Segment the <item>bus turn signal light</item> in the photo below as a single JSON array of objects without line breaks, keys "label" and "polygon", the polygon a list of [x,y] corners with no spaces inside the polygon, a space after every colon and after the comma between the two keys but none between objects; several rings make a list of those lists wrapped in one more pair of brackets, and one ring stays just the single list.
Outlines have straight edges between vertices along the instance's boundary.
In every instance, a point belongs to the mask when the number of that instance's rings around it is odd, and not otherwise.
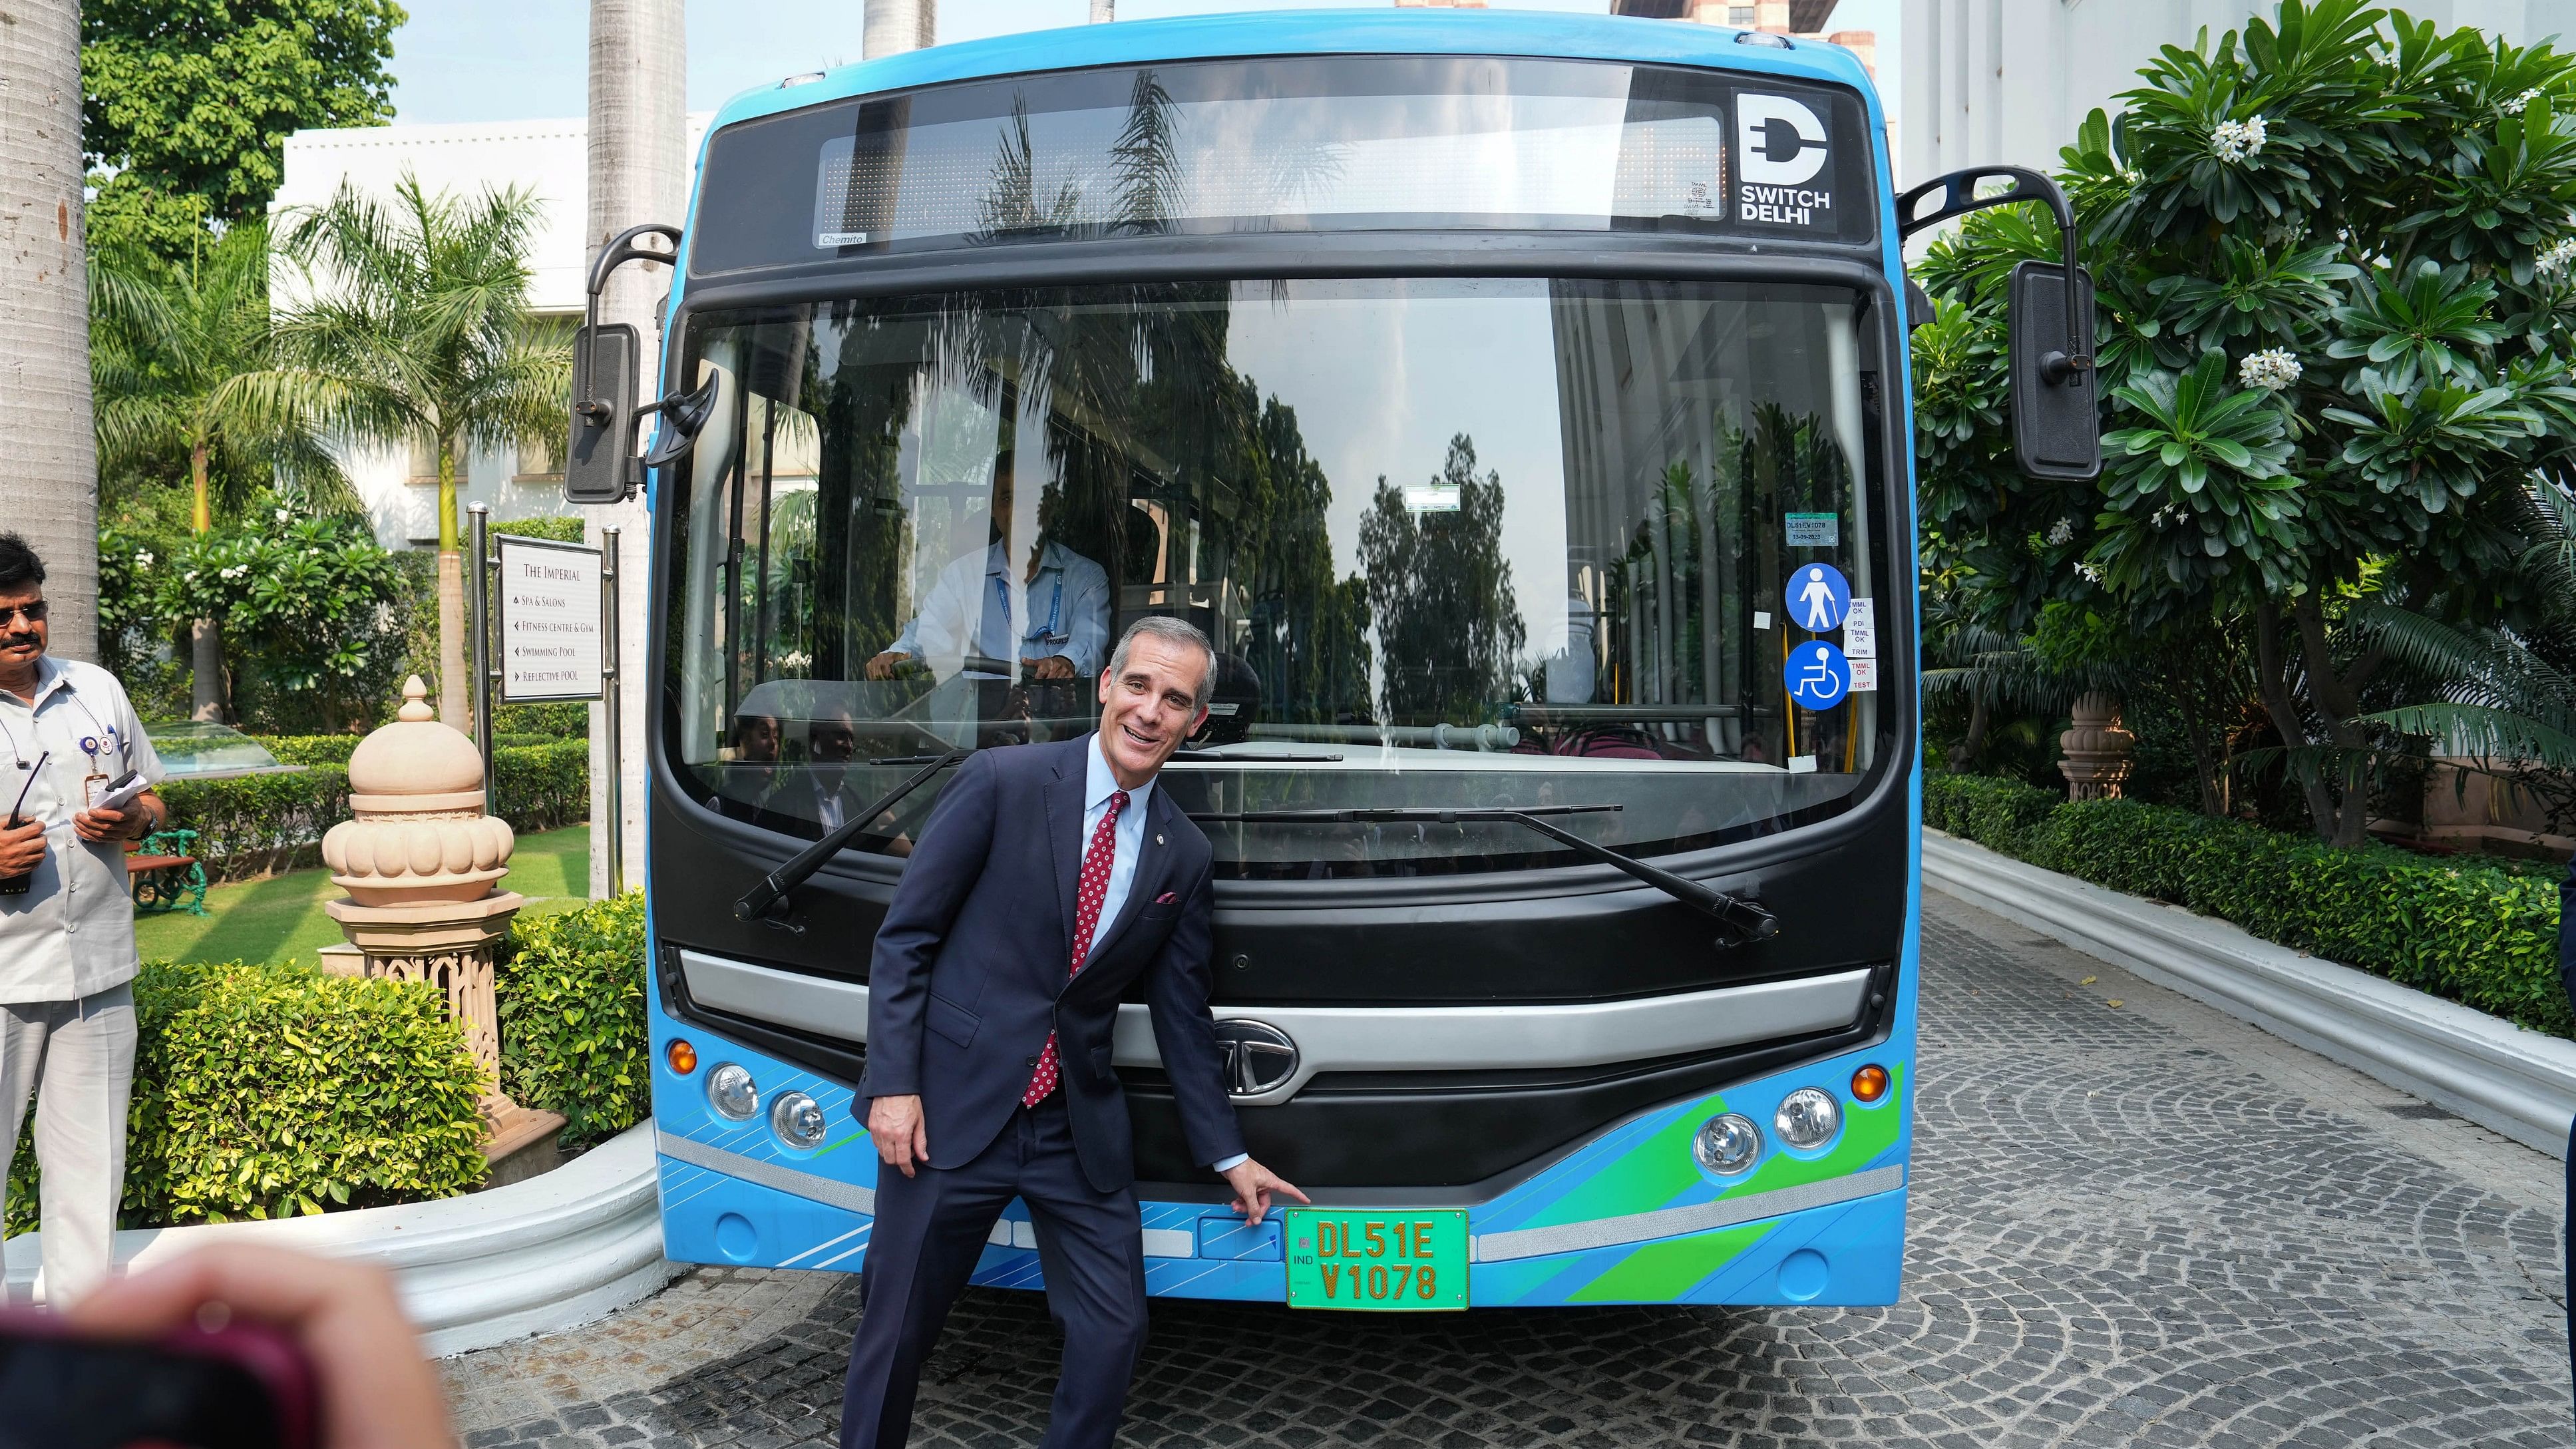
[{"label": "bus turn signal light", "polygon": [[697,1064],[697,1054],[692,1044],[685,1039],[675,1038],[669,1042],[666,1052],[666,1058],[672,1070],[677,1074],[685,1076],[693,1072]]},{"label": "bus turn signal light", "polygon": [[1860,1067],[1851,1078],[1851,1094],[1854,1099],[1865,1104],[1874,1103],[1882,1099],[1889,1089],[1890,1079],[1885,1069],[1874,1064]]}]

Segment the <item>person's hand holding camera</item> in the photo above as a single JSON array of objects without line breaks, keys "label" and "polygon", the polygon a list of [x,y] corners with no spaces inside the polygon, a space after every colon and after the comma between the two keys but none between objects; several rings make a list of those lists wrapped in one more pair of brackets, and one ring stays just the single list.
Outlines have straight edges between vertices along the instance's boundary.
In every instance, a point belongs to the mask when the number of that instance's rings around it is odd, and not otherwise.
[{"label": "person's hand holding camera", "polygon": [[454,1449],[439,1376],[425,1358],[388,1274],[373,1266],[242,1243],[216,1243],[169,1263],[102,1286],[75,1306],[68,1316],[75,1333],[105,1339],[148,1340],[203,1320],[209,1307],[284,1330],[295,1339],[312,1369],[319,1396],[322,1449]]}]

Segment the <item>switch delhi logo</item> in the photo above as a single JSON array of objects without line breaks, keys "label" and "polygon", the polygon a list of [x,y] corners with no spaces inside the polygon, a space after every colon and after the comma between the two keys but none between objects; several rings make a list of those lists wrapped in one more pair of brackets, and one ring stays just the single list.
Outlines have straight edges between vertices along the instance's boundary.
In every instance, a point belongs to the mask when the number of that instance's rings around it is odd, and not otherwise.
[{"label": "switch delhi logo", "polygon": [[1740,221],[1795,226],[1831,225],[1832,190],[1807,186],[1825,168],[1830,154],[1825,124],[1812,108],[1785,96],[1742,92],[1737,98]]}]

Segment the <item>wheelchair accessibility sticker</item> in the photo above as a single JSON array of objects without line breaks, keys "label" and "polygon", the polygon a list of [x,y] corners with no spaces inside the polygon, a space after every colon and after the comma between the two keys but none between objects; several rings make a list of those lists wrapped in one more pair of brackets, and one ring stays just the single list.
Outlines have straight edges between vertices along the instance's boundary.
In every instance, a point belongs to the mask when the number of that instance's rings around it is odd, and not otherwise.
[{"label": "wheelchair accessibility sticker", "polygon": [[1836,646],[1823,640],[1798,644],[1791,650],[1783,670],[1784,688],[1793,702],[1812,710],[1824,710],[1838,704],[1850,693],[1853,681],[1851,663]]}]

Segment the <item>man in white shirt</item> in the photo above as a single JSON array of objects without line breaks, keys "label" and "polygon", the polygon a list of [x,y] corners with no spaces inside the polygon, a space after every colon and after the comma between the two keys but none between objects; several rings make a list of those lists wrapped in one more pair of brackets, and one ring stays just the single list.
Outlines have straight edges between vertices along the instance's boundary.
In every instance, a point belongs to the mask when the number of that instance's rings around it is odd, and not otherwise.
[{"label": "man in white shirt", "polygon": [[986,673],[970,662],[978,657],[1006,664],[1015,659],[1028,681],[1073,680],[1095,675],[1104,662],[1112,613],[1109,580],[1102,566],[1051,539],[1037,520],[1018,518],[1014,508],[1015,455],[1007,450],[997,457],[988,548],[955,559],[942,569],[917,614],[892,644],[865,664],[866,678],[886,680],[907,660],[924,659],[971,674]]},{"label": "man in white shirt", "polygon": [[167,807],[148,790],[119,809],[92,807],[128,771],[157,784],[163,770],[119,681],[97,666],[49,658],[42,562],[16,534],[0,534],[0,752],[0,809],[17,800],[14,817],[0,813],[0,1113],[13,1142],[32,1092],[36,1098],[35,1145],[41,1172],[42,1258],[47,1300],[60,1307],[106,1278],[125,1162],[125,1128],[137,1035],[131,983],[139,968],[123,847],[166,823]]}]

